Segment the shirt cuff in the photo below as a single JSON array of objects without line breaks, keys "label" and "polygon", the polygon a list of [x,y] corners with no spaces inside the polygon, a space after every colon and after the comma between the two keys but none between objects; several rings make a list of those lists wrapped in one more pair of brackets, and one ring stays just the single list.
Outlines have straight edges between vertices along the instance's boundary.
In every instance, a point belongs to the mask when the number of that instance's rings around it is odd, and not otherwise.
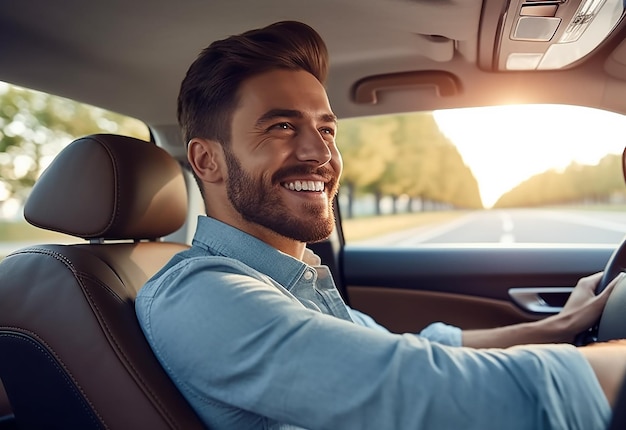
[{"label": "shirt cuff", "polygon": [[439,322],[435,323],[431,324],[422,330],[418,335],[431,341],[450,346],[462,346],[462,330],[458,327]]}]

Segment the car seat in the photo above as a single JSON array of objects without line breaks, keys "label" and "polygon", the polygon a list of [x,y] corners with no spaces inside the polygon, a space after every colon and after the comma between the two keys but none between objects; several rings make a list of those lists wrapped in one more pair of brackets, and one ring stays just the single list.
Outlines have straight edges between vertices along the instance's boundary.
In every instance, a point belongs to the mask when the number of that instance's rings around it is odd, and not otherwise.
[{"label": "car seat", "polygon": [[186,186],[180,165],[165,151],[151,143],[124,136],[97,134],[78,139],[63,150],[37,181],[25,205],[24,214],[28,222],[43,229],[64,233],[90,241],[74,244],[53,244],[30,246],[12,253],[0,263],[0,374],[19,429],[53,428],[72,429],[198,429],[204,427],[157,361],[143,335],[135,315],[134,302],[138,289],[177,252],[187,248],[184,244],[161,241],[162,237],[177,231],[185,221],[187,210]]}]

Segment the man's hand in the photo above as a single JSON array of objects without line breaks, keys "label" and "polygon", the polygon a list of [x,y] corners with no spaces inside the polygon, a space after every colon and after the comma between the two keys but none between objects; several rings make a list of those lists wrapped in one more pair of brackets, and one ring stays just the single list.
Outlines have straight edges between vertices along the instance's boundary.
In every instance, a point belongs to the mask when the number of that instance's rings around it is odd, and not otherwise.
[{"label": "man's hand", "polygon": [[[599,295],[595,295],[596,287],[602,276],[602,271],[593,275],[587,277],[581,278],[578,282],[560,313],[552,317],[545,319],[540,323],[553,326],[552,329],[556,331],[557,337],[556,341],[572,342],[575,336],[587,329],[599,320],[607,300],[612,290],[624,277],[624,273],[620,273]],[[557,336],[559,332],[562,336]]]},{"label": "man's hand", "polygon": [[612,280],[602,293],[596,296],[595,289],[602,276],[602,271],[579,280],[564,307],[560,313],[541,320],[490,329],[472,330],[464,330],[462,336],[463,345],[476,348],[507,347],[515,345],[547,343],[572,342],[576,335],[586,330],[599,320],[607,300],[613,288],[625,278],[623,273]]}]

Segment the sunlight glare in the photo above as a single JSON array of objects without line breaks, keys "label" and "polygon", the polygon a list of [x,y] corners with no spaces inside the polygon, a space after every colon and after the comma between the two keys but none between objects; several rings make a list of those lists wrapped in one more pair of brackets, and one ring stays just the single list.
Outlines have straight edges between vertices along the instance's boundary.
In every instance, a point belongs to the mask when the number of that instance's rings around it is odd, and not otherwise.
[{"label": "sunlight glare", "polygon": [[595,165],[600,159],[609,153],[620,154],[623,150],[626,142],[623,136],[626,129],[626,116],[596,109],[559,105],[518,105],[512,106],[458,109],[435,111],[434,116],[441,130],[457,147],[461,155],[476,177],[485,207],[491,207],[500,196],[531,176],[552,169],[563,169],[573,162]]}]

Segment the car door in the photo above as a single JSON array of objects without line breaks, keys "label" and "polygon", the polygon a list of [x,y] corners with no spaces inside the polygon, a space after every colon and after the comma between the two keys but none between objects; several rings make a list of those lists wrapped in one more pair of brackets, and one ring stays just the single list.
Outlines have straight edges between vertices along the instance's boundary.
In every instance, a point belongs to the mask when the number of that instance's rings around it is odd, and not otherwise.
[{"label": "car door", "polygon": [[351,306],[370,315],[378,322],[394,332],[417,332],[432,322],[441,321],[466,329],[494,327],[539,319],[558,312],[566,301],[572,288],[579,278],[602,270],[612,251],[611,246],[593,247],[534,247],[506,248],[471,246],[426,247],[398,249],[351,246],[347,244],[343,249],[341,261],[344,288]]}]

